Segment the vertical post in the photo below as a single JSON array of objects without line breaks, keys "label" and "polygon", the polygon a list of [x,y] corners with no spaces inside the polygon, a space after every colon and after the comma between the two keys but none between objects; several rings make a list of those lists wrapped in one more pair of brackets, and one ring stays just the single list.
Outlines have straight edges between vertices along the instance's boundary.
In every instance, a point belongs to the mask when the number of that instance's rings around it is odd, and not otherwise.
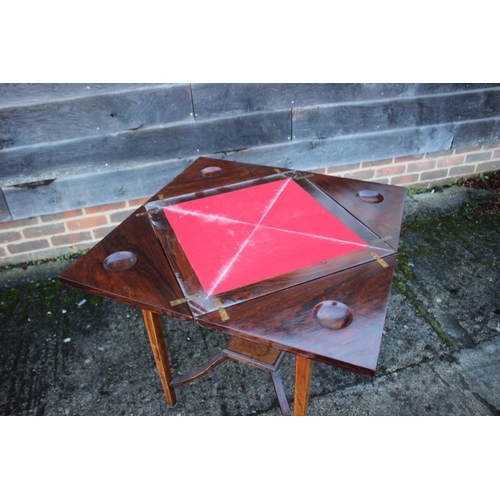
[{"label": "vertical post", "polygon": [[174,389],[169,386],[172,378],[165,340],[162,326],[161,317],[158,313],[150,312],[152,311],[142,310],[144,320],[150,343],[157,367],[164,392],[169,406],[174,406],[176,403],[176,395]]},{"label": "vertical post", "polygon": [[313,361],[309,359],[300,356],[296,356],[295,386],[294,393],[294,416],[305,416],[307,413],[309,398],[311,376],[312,374]]}]

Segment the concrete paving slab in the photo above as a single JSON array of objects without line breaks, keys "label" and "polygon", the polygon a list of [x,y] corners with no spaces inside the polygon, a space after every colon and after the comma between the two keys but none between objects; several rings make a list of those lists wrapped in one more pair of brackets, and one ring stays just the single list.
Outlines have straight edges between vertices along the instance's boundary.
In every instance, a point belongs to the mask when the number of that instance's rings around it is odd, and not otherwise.
[{"label": "concrete paving slab", "polygon": [[417,314],[411,303],[397,287],[393,286],[389,303],[383,337],[383,342],[377,368],[377,374],[391,373],[440,357],[448,356],[452,351],[449,345],[439,337],[423,316]]},{"label": "concrete paving slab", "polygon": [[438,360],[407,368],[403,371],[381,376],[368,383],[348,387],[321,397],[313,398],[310,405],[310,415],[332,416],[336,415],[351,416],[427,416],[490,415],[494,414],[491,406],[482,401],[463,383],[460,375],[448,361]]},{"label": "concrete paving slab", "polygon": [[478,202],[477,195],[467,197],[455,190],[459,195],[458,200],[467,200],[456,205],[453,210],[448,209],[437,217],[411,220],[406,222],[400,246],[401,254],[395,283],[405,288],[406,296],[435,320],[449,337],[450,345],[469,347],[498,335],[500,327],[500,230],[496,216],[475,213]]},{"label": "concrete paving slab", "polygon": [[455,354],[454,358],[456,359],[458,366],[457,372],[462,376],[468,390],[474,394],[475,398],[481,401],[494,412],[500,407],[500,337],[495,337],[493,340],[482,343],[470,349],[465,349]]}]

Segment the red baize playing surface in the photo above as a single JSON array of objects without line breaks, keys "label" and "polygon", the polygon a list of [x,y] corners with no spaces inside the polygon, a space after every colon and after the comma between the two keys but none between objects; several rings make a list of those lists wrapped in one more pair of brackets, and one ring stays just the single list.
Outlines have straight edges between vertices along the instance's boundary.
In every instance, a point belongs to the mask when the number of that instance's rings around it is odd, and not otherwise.
[{"label": "red baize playing surface", "polygon": [[164,212],[207,295],[214,295],[290,272],[368,247],[366,243],[291,179],[285,179],[164,207]]}]

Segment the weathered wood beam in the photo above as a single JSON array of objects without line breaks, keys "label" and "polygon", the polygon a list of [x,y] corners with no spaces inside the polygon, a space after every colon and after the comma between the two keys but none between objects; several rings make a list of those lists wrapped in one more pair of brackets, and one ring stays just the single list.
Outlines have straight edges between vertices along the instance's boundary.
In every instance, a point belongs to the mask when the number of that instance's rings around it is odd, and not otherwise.
[{"label": "weathered wood beam", "polygon": [[372,161],[402,156],[421,154],[437,151],[496,143],[500,141],[500,118],[456,123],[448,123],[415,128],[401,129],[331,138],[296,141],[287,144],[232,152],[222,155],[208,155],[214,157],[252,163],[274,165],[278,167],[293,168],[301,170],[309,170],[340,165],[347,165],[364,161]]},{"label": "weathered wood beam", "polygon": [[418,127],[443,123],[451,123],[488,118],[500,117],[500,88],[494,90],[448,95],[444,95],[377,101],[366,103],[339,105],[327,105],[293,109],[293,135],[296,140],[334,137],[342,135],[359,134],[401,128]]},{"label": "weathered wood beam", "polygon": [[192,84],[193,98],[194,107],[197,118],[202,119],[213,117],[268,110],[326,104],[345,103],[357,103],[365,101],[394,99],[398,98],[468,91],[498,86],[498,84],[426,83],[405,83],[401,84],[381,83],[360,83],[356,84],[336,83],[310,83],[252,84],[231,83],[227,84]]},{"label": "weathered wood beam", "polygon": [[[486,120],[398,130],[352,136],[345,136],[332,139],[295,141],[282,144],[250,148],[238,151],[204,155],[210,157],[227,159],[257,164],[266,164],[303,170],[309,170],[400,156],[472,146],[500,141],[500,119]],[[199,155],[127,168],[97,171],[74,176],[64,176],[50,182],[3,188],[7,206],[14,219],[52,213],[150,196],[196,159]]]},{"label": "weathered wood beam", "polygon": [[50,100],[19,106],[5,107],[0,98],[0,149],[16,147],[91,136],[101,136],[106,134],[175,122],[193,120],[190,85],[170,85],[157,88],[150,88],[139,90],[130,90],[106,94],[95,94],[69,99]]},{"label": "weathered wood beam", "polygon": [[39,102],[93,96],[91,95],[106,94],[133,90],[152,88],[159,86],[177,85],[175,84],[141,83],[2,83],[0,86],[0,107],[10,107],[20,105],[28,105]]},{"label": "weathered wood beam", "polygon": [[161,186],[166,184],[191,163],[196,158],[185,158],[181,160],[175,160],[146,165],[133,168],[108,171],[93,172],[87,174],[71,176],[64,176],[51,182],[34,183],[20,186],[3,188],[7,204],[14,219],[21,219],[37,215],[53,214],[70,210],[101,205],[140,198],[153,195]]},{"label": "weathered wood beam", "polygon": [[365,161],[371,161],[399,156],[418,154],[434,151],[448,150],[451,146],[454,138],[452,123],[442,125],[405,129],[399,129],[381,132],[337,137],[333,138],[295,141],[288,144],[230,152],[224,155],[209,155],[219,158],[225,158],[229,160],[271,165],[302,170],[309,170],[340,165],[345,165]]},{"label": "weathered wood beam", "polygon": [[146,127],[117,133],[2,150],[0,154],[0,185],[6,186],[92,171],[103,171],[172,159],[205,155],[219,152],[288,142],[290,138],[291,118],[289,111],[272,111],[274,112],[255,113],[221,119],[191,122],[178,122],[161,126]]}]

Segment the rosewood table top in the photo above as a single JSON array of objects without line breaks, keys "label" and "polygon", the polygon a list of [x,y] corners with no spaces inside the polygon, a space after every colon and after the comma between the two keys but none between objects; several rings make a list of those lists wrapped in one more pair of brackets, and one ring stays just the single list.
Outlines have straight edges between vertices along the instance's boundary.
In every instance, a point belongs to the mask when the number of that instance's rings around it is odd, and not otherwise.
[{"label": "rosewood table top", "polygon": [[234,337],[289,353],[311,361],[318,361],[369,375],[375,373],[396,258],[405,196],[405,188],[292,170],[205,158],[200,157],[59,277],[65,283],[142,309],[148,312],[196,322],[203,326],[218,329]]}]

